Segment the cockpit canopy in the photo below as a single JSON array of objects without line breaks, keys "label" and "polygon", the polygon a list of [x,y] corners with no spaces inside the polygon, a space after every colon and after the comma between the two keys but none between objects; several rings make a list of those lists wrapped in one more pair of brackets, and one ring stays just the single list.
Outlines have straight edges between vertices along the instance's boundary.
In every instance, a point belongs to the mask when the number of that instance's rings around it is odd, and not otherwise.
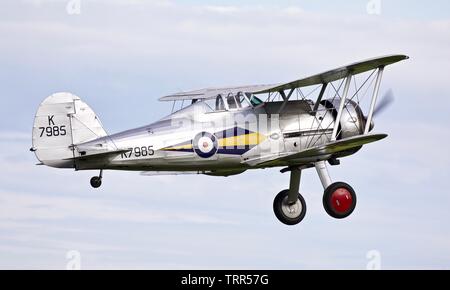
[{"label": "cockpit canopy", "polygon": [[236,94],[229,93],[226,97],[220,94],[214,99],[208,99],[203,101],[211,110],[211,112],[229,111],[242,109],[250,107],[256,107],[264,103],[258,98],[254,95],[250,93],[244,93],[240,92]]}]

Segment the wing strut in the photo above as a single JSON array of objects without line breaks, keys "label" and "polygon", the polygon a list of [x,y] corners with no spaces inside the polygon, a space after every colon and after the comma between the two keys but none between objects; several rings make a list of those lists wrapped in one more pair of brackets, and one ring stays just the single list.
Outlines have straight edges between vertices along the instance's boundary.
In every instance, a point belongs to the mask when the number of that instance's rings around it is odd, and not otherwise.
[{"label": "wing strut", "polygon": [[347,98],[348,93],[351,81],[352,76],[351,74],[347,76],[345,85],[343,95],[341,99],[339,108],[335,122],[330,142],[336,141],[338,130],[340,123],[341,116],[345,106],[345,102]]},{"label": "wing strut", "polygon": [[286,95],[284,91],[285,90],[280,90],[279,92],[282,98],[283,98],[283,102],[279,109],[278,114],[280,114],[281,113],[288,102],[290,98],[295,90],[293,87],[289,92],[287,96]]},{"label": "wing strut", "polygon": [[323,96],[326,90],[328,83],[323,83],[322,87],[317,100],[314,106],[312,113],[313,115],[317,115],[316,114],[317,111]]},{"label": "wing strut", "polygon": [[378,71],[377,77],[371,102],[370,109],[368,115],[364,132],[364,134],[368,134],[370,130],[371,124],[376,103],[382,78],[384,69],[384,66],[381,66]]}]

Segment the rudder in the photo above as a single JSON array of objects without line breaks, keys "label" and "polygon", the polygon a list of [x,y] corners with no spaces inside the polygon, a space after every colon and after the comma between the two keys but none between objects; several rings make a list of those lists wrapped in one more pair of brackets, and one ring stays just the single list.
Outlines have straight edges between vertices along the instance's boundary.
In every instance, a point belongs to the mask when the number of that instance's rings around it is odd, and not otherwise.
[{"label": "rudder", "polygon": [[44,164],[49,166],[61,168],[74,168],[74,161],[70,159],[74,157],[74,145],[92,140],[97,138],[106,136],[107,134],[103,128],[100,121],[92,109],[77,96],[70,93],[63,92],[54,94],[46,98],[40,105],[37,111],[34,122],[32,136],[32,149],[35,153],[37,158]]}]

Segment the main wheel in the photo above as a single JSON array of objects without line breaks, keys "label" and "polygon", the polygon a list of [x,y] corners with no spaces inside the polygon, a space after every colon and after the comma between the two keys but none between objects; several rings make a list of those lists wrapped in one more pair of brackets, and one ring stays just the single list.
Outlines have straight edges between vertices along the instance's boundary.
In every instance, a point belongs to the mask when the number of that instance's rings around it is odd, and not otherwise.
[{"label": "main wheel", "polygon": [[324,192],[323,199],[323,205],[326,212],[332,217],[338,219],[342,219],[348,217],[355,209],[357,200],[355,192],[351,186],[346,183],[340,182],[336,182],[327,187]]},{"label": "main wheel", "polygon": [[306,212],[306,204],[304,199],[302,195],[298,193],[298,200],[293,204],[288,204],[288,196],[289,190],[283,190],[275,197],[273,205],[274,212],[279,221],[287,225],[295,225],[301,222],[305,216]]},{"label": "main wheel", "polygon": [[93,188],[99,188],[101,186],[102,182],[101,177],[95,176],[91,178],[90,183]]}]

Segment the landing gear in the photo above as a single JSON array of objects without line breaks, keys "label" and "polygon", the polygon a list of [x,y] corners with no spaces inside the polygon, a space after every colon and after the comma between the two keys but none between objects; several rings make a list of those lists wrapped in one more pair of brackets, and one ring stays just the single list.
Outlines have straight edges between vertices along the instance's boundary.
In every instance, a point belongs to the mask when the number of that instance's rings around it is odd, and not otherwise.
[{"label": "landing gear", "polygon": [[275,198],[273,203],[273,207],[275,215],[279,220],[281,222],[287,225],[295,225],[301,222],[305,216],[306,212],[306,204],[304,198],[299,192],[298,194],[301,174],[301,170],[298,168],[291,168],[290,187],[288,190],[284,190],[279,193]]},{"label": "landing gear", "polygon": [[95,176],[90,179],[90,183],[93,188],[99,188],[101,186],[102,182],[102,170],[100,170],[100,172],[99,176]]},{"label": "landing gear", "polygon": [[352,187],[345,183],[341,182],[337,182],[332,184],[326,188],[323,197],[323,205],[327,213],[331,216],[337,219],[342,219],[348,217],[354,210],[356,206],[356,195]]},{"label": "landing gear", "polygon": [[304,199],[302,195],[298,193],[297,196],[297,200],[292,204],[288,202],[288,198],[289,190],[283,190],[275,197],[273,205],[274,212],[279,221],[287,225],[295,225],[301,222],[305,216],[306,212],[306,204]]},{"label": "landing gear", "polygon": [[91,178],[90,183],[93,188],[99,188],[101,186],[102,182],[102,181],[101,177],[95,176]]},{"label": "landing gear", "polygon": [[352,187],[346,183],[342,182],[338,182],[332,183],[326,165],[325,161],[320,161],[315,164],[316,169],[323,186],[324,187],[323,204],[325,211],[332,217],[338,219],[342,219],[347,217],[351,215],[355,208],[357,199],[356,194]]},{"label": "landing gear", "polygon": [[[342,219],[351,215],[355,208],[357,199],[355,192],[351,186],[343,182],[338,182],[332,183],[331,179],[329,175],[325,161],[320,161],[313,164],[307,165],[300,167],[291,167],[281,170],[282,173],[290,171],[290,186],[288,190],[281,191],[275,198],[273,204],[274,213],[281,222],[287,225],[294,225],[300,223],[306,215],[306,204],[303,196],[299,193],[299,189],[301,174],[301,170],[315,166],[324,189],[323,204],[325,211],[332,217],[338,219]],[[331,163],[338,164],[337,159]]]}]

